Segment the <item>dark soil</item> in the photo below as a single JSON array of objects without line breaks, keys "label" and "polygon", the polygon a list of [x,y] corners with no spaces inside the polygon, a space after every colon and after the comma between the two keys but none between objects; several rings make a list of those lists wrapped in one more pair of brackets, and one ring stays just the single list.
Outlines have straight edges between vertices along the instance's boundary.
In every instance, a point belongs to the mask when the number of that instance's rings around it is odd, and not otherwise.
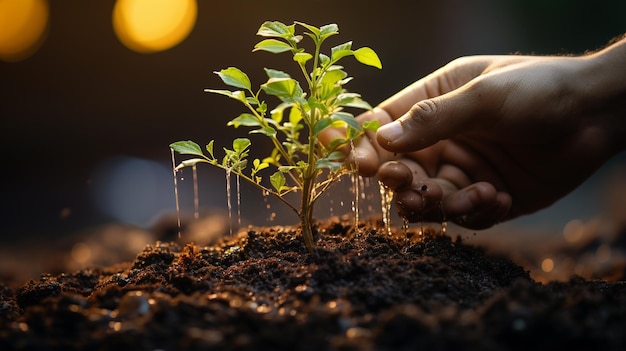
[{"label": "dark soil", "polygon": [[48,274],[17,288],[0,283],[0,350],[419,350],[558,350],[573,349],[626,350],[626,284],[622,282],[591,281],[576,277],[566,282],[536,283],[524,269],[505,258],[486,255],[482,250],[434,232],[418,235],[410,232],[389,236],[364,227],[356,232],[347,224],[333,223],[320,229],[317,253],[309,255],[296,231],[280,228],[268,228],[262,232],[252,231],[207,247],[158,242],[145,248],[132,262],[106,267],[97,267],[54,276]]}]

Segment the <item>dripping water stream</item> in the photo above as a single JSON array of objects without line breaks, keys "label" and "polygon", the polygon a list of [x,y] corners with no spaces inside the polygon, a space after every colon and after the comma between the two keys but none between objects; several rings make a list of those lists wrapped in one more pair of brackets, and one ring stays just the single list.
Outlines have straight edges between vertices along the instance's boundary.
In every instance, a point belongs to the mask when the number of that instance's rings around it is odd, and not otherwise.
[{"label": "dripping water stream", "polygon": [[[241,194],[240,181],[240,177],[238,174],[236,177],[237,206],[237,220],[238,228],[241,228]],[[231,235],[232,233],[232,228],[231,230]]]},{"label": "dripping water stream", "polygon": [[198,186],[197,169],[197,165],[194,164],[192,167],[193,186],[194,206],[194,219],[199,219],[199,197]]},{"label": "dripping water stream", "polygon": [[169,150],[171,150],[172,165],[173,175],[174,184],[175,200],[175,204],[177,216],[177,220],[178,238],[181,238],[181,226],[180,211],[179,198],[178,185],[177,174],[175,157],[173,148]]},{"label": "dripping water stream", "polygon": [[382,217],[384,229],[388,235],[392,235],[391,224],[391,208],[393,196],[393,190],[387,187],[381,182],[379,180],[379,187],[381,198],[381,203]]},{"label": "dripping water stream", "polygon": [[232,169],[228,168],[225,173],[226,173],[226,180],[227,202],[228,211],[229,223],[229,232],[232,237],[233,232],[232,215],[231,193],[231,170]]}]

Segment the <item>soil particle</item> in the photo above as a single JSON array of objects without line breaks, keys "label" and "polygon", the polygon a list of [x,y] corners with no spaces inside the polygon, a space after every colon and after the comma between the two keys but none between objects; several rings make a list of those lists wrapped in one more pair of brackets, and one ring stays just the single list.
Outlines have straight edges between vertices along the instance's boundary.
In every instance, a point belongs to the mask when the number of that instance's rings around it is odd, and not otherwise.
[{"label": "soil particle", "polygon": [[619,282],[590,281],[575,277],[567,282],[541,284],[532,280],[524,269],[505,258],[486,255],[483,250],[431,231],[423,235],[408,233],[389,235],[362,226],[357,233],[348,224],[335,222],[319,225],[316,254],[308,254],[296,229],[277,227],[243,233],[207,247],[160,242],[147,246],[133,261],[109,267],[97,267],[54,276],[46,275],[15,289],[0,284],[0,350],[112,350],[117,348],[139,350],[439,350],[545,350],[586,348],[620,350],[626,348],[626,284]]}]

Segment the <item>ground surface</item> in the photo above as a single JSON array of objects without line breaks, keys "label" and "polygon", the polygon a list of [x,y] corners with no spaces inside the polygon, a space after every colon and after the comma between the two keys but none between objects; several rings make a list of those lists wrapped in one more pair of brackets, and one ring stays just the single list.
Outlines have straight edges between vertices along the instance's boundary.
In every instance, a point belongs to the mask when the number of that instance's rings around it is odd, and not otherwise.
[{"label": "ground surface", "polygon": [[0,285],[0,350],[106,350],[121,349],[144,350],[412,350],[418,349],[525,350],[585,349],[626,350],[626,283],[589,280],[574,277],[567,282],[536,283],[524,269],[505,258],[487,256],[482,250],[434,232],[422,236],[412,232],[387,235],[364,227],[355,232],[349,225],[336,222],[323,226],[319,231],[318,249],[315,255],[308,254],[297,233],[288,228],[267,228],[263,232],[251,231],[211,246],[183,245],[158,242],[147,247],[131,262],[42,277],[21,286]]}]

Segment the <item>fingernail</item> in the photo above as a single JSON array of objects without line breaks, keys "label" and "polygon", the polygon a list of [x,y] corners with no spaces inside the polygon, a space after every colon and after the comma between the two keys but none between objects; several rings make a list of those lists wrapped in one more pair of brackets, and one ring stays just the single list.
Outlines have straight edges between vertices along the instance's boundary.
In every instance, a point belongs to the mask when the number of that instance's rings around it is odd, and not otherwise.
[{"label": "fingernail", "polygon": [[388,124],[381,126],[378,130],[378,136],[380,137],[389,144],[393,143],[395,141],[401,137],[404,131],[402,125],[399,121],[395,121]]}]

